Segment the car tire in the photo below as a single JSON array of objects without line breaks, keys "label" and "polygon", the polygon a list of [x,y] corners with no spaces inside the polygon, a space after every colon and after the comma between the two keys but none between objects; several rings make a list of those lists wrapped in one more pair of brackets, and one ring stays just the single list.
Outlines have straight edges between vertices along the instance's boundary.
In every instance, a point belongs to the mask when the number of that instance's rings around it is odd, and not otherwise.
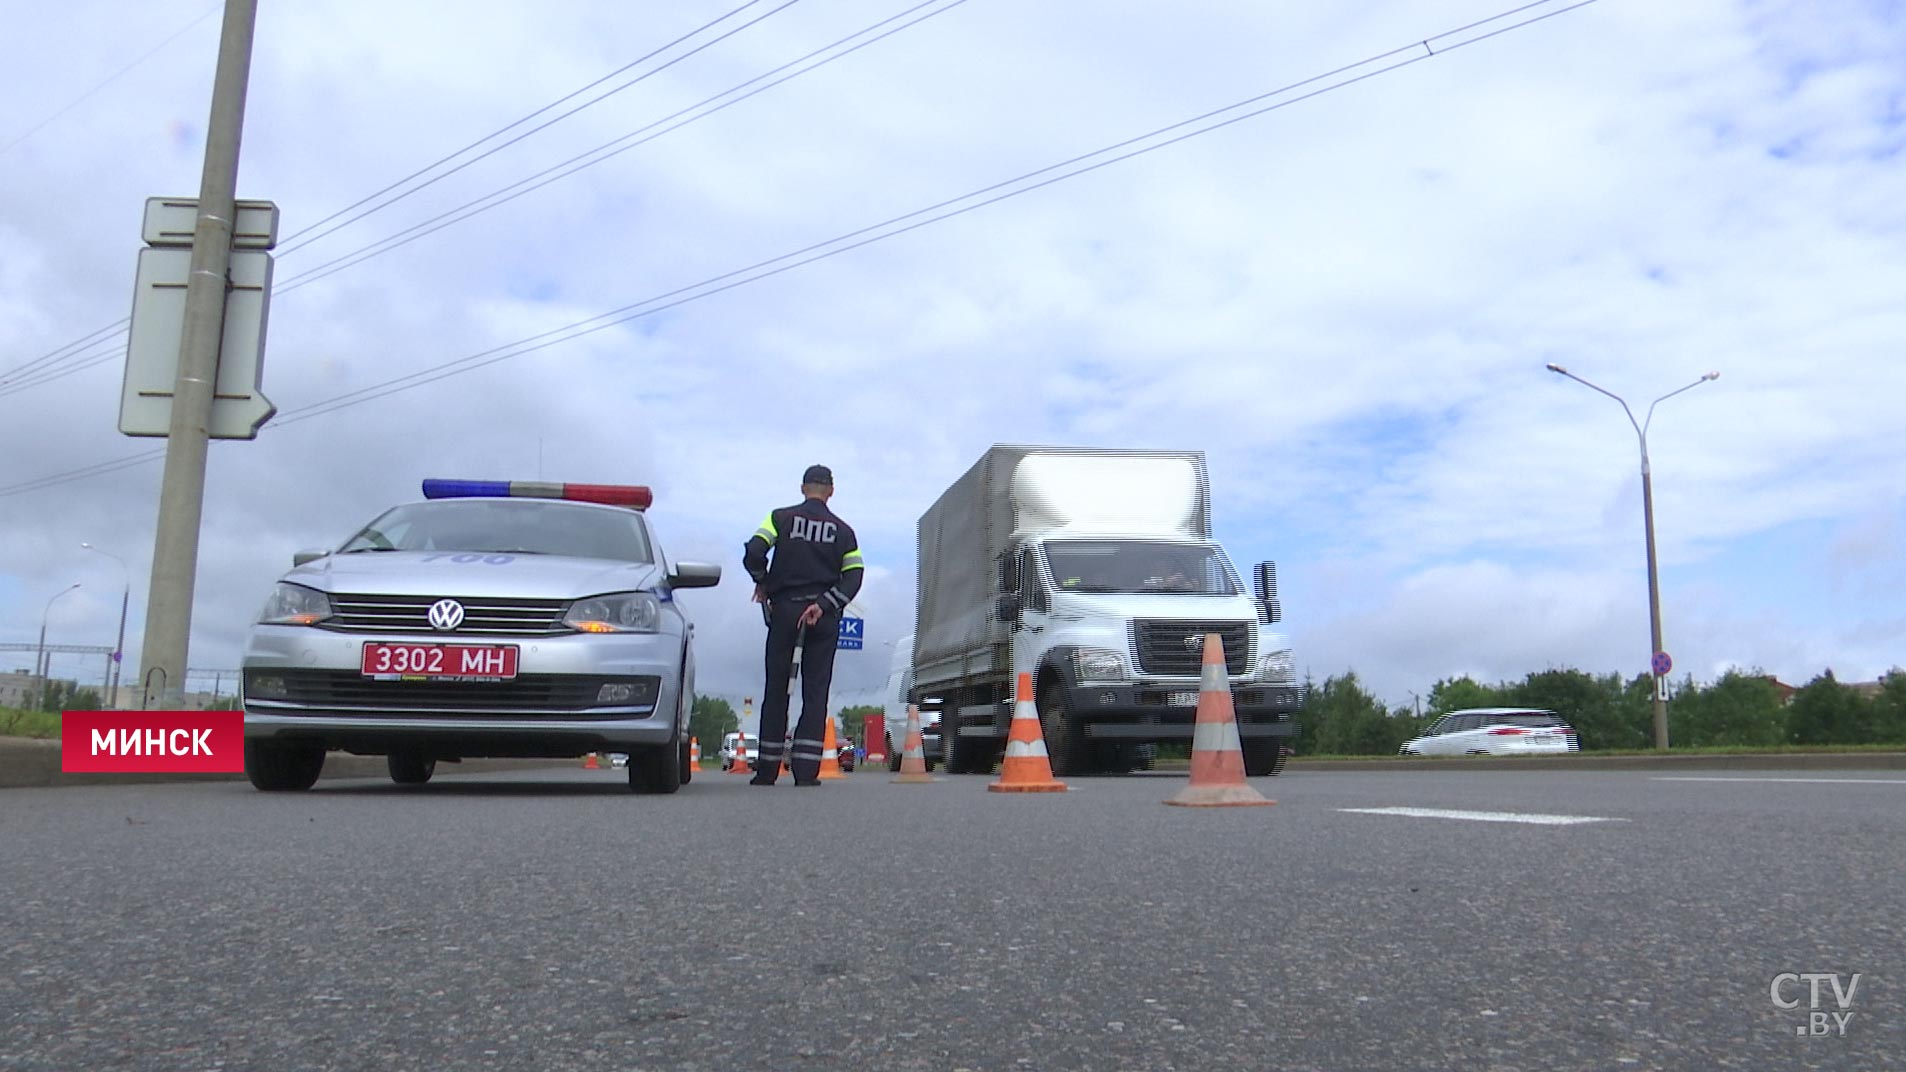
[{"label": "car tire", "polygon": [[897,773],[900,769],[903,758],[902,754],[898,751],[890,751],[887,760],[887,766],[890,773]]},{"label": "car tire", "polygon": [[685,738],[679,745],[678,763],[680,772],[679,777],[681,785],[686,785],[691,782],[694,772],[694,764],[691,758],[690,744]]},{"label": "car tire", "polygon": [[631,751],[627,770],[632,792],[645,795],[662,795],[676,793],[683,784],[680,747],[676,742]]},{"label": "car tire", "polygon": [[278,744],[262,741],[246,740],[244,747],[244,766],[248,779],[255,788],[262,791],[301,791],[310,789],[319,778],[325,761],[325,751],[321,746]]},{"label": "car tire", "polygon": [[1275,776],[1282,771],[1286,758],[1283,751],[1284,739],[1279,737],[1243,741],[1241,745],[1246,776],[1257,777]]},{"label": "car tire", "polygon": [[427,758],[419,752],[408,750],[390,752],[387,756],[387,768],[392,782],[401,785],[421,785],[427,783],[434,773],[436,762],[435,758]]}]

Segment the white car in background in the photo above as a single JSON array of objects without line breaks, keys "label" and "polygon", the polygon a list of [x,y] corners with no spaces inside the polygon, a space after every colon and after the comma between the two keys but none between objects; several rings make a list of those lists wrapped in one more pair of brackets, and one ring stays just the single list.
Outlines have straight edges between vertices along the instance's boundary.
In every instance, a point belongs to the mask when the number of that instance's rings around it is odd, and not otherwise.
[{"label": "white car in background", "polygon": [[1504,707],[1467,709],[1453,712],[1438,721],[1421,736],[1403,743],[1399,755],[1521,755],[1558,754],[1580,751],[1576,731],[1554,712],[1538,709]]}]

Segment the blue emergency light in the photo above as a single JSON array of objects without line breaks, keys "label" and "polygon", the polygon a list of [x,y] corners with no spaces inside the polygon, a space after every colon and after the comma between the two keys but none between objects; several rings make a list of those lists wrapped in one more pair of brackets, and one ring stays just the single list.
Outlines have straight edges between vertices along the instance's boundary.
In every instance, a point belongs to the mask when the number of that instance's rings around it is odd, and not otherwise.
[{"label": "blue emergency light", "polygon": [[652,504],[652,489],[644,486],[584,484],[551,482],[426,479],[423,483],[423,495],[428,499],[479,497],[516,497],[553,499],[596,503],[645,510]]}]

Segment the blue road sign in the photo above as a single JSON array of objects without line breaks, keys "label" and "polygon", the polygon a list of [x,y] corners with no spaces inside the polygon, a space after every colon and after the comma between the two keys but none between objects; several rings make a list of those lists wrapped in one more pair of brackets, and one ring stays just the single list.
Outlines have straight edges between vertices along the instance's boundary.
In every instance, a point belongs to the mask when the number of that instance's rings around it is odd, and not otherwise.
[{"label": "blue road sign", "polygon": [[843,616],[839,623],[837,650],[862,650],[864,637],[864,619]]}]

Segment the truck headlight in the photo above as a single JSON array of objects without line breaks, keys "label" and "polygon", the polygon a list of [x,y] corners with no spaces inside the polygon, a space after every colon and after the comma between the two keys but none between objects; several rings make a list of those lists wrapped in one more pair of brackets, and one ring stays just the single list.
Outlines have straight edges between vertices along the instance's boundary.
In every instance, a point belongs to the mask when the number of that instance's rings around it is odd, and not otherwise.
[{"label": "truck headlight", "polygon": [[1258,679],[1265,683],[1281,685],[1294,685],[1296,680],[1293,655],[1290,649],[1281,649],[1265,653],[1260,657],[1257,672]]},{"label": "truck headlight", "polygon": [[1075,673],[1079,681],[1122,681],[1128,677],[1123,654],[1116,649],[1085,647],[1074,650]]},{"label": "truck headlight", "polygon": [[328,619],[334,614],[327,594],[301,585],[281,582],[276,585],[259,618],[260,624],[312,625]]},{"label": "truck headlight", "polygon": [[646,592],[629,592],[592,597],[576,601],[563,620],[564,624],[579,631],[591,633],[614,633],[619,632],[654,633],[659,631],[661,618],[660,603],[654,595]]}]

